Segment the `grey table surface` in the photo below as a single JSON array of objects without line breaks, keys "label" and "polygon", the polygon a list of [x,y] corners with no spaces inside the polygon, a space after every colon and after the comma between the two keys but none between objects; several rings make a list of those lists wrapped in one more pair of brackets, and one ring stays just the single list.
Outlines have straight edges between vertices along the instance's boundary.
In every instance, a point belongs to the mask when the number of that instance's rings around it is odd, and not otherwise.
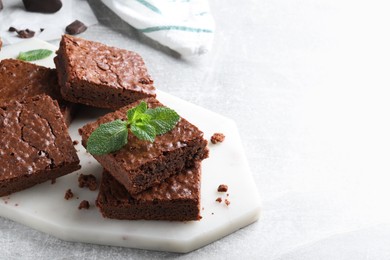
[{"label": "grey table surface", "polygon": [[233,119],[237,123],[249,163],[263,202],[262,215],[259,221],[203,248],[187,254],[180,254],[66,242],[6,219],[0,218],[0,259],[155,259],[166,258],[189,259],[390,259],[390,231],[388,197],[389,167],[385,160],[389,154],[387,133],[389,129],[386,118],[389,78],[389,29],[388,4],[384,1],[353,1],[297,0],[259,1],[209,0],[217,26],[212,52],[198,58],[182,59],[168,49],[146,38],[122,21],[99,1],[89,1],[101,23],[89,28],[82,37],[138,52],[143,56],[158,88],[193,103]]}]

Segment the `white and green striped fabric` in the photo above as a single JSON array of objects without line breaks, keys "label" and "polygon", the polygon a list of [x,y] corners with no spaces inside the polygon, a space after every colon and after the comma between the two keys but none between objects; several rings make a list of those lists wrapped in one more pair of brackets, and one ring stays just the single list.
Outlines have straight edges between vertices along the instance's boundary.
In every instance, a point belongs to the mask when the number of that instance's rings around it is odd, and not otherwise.
[{"label": "white and green striped fabric", "polygon": [[207,0],[102,0],[106,5],[125,21],[149,37],[168,47],[184,56],[199,55],[206,53],[210,50],[212,45],[215,27],[214,20],[210,12],[209,4]]}]

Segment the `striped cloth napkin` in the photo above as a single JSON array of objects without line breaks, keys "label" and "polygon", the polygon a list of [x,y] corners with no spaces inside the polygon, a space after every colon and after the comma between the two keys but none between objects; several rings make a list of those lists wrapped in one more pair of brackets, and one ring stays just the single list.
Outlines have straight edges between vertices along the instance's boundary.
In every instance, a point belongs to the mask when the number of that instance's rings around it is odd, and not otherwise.
[{"label": "striped cloth napkin", "polygon": [[208,52],[211,48],[214,36],[215,24],[207,0],[101,0],[106,5],[125,21],[144,34],[184,56],[200,55]]}]

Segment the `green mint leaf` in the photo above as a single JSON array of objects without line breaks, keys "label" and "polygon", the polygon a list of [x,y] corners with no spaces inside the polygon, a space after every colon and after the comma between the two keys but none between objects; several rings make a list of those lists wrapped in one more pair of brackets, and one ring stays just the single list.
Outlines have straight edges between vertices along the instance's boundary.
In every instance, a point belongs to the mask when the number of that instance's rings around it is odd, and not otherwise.
[{"label": "green mint leaf", "polygon": [[142,124],[136,125],[137,124],[132,124],[130,128],[131,132],[139,139],[141,140],[145,140],[150,142],[154,142],[156,136],[156,132],[154,128],[150,125],[146,124]]},{"label": "green mint leaf", "polygon": [[52,54],[53,52],[53,51],[46,49],[35,49],[37,50],[33,50],[25,52],[20,52],[17,58],[18,59],[24,61],[31,61],[40,60],[46,58]]},{"label": "green mint leaf", "polygon": [[154,109],[148,109],[145,113],[151,116],[149,123],[149,124],[154,127],[156,131],[156,135],[161,135],[166,133],[172,130],[176,125],[180,118],[180,116],[173,110],[169,108],[165,107],[158,107]]},{"label": "green mint leaf", "polygon": [[116,151],[120,149],[127,144],[128,133],[127,122],[120,120],[116,120],[111,122],[103,124],[93,131],[89,138],[87,142],[87,151],[94,155],[101,155]]},{"label": "green mint leaf", "polygon": [[128,120],[130,124],[135,122],[139,116],[145,113],[147,109],[147,103],[143,101],[139,103],[140,104],[133,108],[129,110],[128,109],[127,116]]}]

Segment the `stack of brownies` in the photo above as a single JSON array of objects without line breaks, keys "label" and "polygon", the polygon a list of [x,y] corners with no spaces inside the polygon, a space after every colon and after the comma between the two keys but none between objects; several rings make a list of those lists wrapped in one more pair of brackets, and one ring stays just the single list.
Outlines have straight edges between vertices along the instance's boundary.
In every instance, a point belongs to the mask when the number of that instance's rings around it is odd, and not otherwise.
[{"label": "stack of brownies", "polygon": [[[136,53],[64,34],[55,58],[56,71],[16,60],[3,60],[0,66],[0,80],[8,82],[11,88],[0,88],[0,96],[24,97],[19,101],[0,102],[0,130],[2,134],[0,142],[6,148],[0,147],[0,163],[7,166],[0,168],[0,197],[33,185],[74,171],[80,168],[78,158],[66,129],[65,122],[69,123],[73,103],[116,110],[79,129],[85,147],[90,136],[100,125],[116,120],[127,120],[127,111],[144,101],[150,109],[164,106],[156,98],[153,82],[147,71],[143,59]],[[137,219],[183,221],[200,220],[200,193],[201,161],[208,157],[207,141],[203,137],[203,132],[182,117],[171,131],[156,137],[154,142],[140,140],[129,131],[127,144],[117,151],[102,155],[93,155],[104,168],[98,196],[96,203],[104,217],[133,220]]]}]

